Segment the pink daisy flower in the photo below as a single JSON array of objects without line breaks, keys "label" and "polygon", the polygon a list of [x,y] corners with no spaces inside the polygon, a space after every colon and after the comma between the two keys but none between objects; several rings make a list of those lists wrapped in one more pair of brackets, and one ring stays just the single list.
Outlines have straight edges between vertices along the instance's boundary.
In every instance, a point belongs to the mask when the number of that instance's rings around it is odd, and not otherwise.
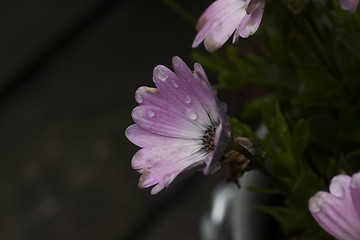
[{"label": "pink daisy flower", "polygon": [[350,11],[348,12],[354,13],[356,10],[359,3],[359,0],[339,0],[339,4],[342,9],[345,10]]},{"label": "pink daisy flower", "polygon": [[210,85],[205,73],[200,64],[194,63],[194,72],[178,57],[173,57],[173,64],[174,72],[161,65],[155,67],[153,73],[153,80],[157,88],[141,87],[136,91],[135,98],[140,106],[135,107],[132,113],[132,117],[136,124],[132,125],[126,129],[125,135],[132,142],[142,148],[132,157],[132,167],[142,174],[139,181],[139,188],[145,188],[155,185],[150,193],[155,194],[171,183],[181,173],[187,173],[202,170],[204,174],[209,174],[218,170],[220,165],[219,161],[230,134],[228,121],[225,112],[227,107],[217,99],[216,94]]},{"label": "pink daisy flower", "polygon": [[342,174],[334,177],[329,185],[330,193],[321,191],[315,194],[309,201],[309,208],[312,215],[322,228],[335,238],[342,240],[360,240],[360,172],[355,174],[351,177],[347,175]]},{"label": "pink daisy flower", "polygon": [[213,52],[220,48],[230,37],[234,32],[233,39],[233,43],[235,43],[239,37],[246,38],[255,33],[260,25],[265,5],[265,0],[217,0],[207,8],[198,21],[196,27],[198,33],[193,43],[192,47],[195,48],[203,41],[206,49],[210,52]]}]

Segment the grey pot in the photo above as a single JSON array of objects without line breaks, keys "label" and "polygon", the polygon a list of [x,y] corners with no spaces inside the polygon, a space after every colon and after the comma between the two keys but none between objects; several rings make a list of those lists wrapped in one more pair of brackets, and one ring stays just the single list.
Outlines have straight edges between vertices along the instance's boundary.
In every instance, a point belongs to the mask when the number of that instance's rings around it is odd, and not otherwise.
[{"label": "grey pot", "polygon": [[[271,226],[275,226],[273,220],[266,214],[262,212],[254,210],[253,207],[259,205],[269,205],[271,200],[270,195],[248,190],[247,187],[265,188],[270,186],[269,180],[263,176],[260,172],[253,170],[244,174],[239,180],[241,186],[240,190],[234,183],[220,183],[213,191],[211,196],[209,208],[204,215],[200,227],[201,240],[254,240],[271,239]],[[266,129],[262,124],[257,131],[257,135],[262,138],[266,135]]]}]

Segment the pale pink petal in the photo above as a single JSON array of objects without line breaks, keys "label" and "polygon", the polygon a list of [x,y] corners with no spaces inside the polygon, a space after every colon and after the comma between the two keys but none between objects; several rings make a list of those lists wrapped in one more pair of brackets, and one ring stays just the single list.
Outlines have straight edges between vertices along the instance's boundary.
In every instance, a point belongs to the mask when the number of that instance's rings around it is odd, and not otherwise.
[{"label": "pale pink petal", "polygon": [[155,194],[162,189],[167,186],[184,170],[189,166],[197,162],[202,162],[203,156],[196,154],[183,158],[179,158],[174,151],[175,155],[170,155],[172,154],[166,155],[158,154],[157,157],[154,153],[154,157],[159,160],[151,167],[143,171],[143,173],[139,181],[139,188],[146,188],[151,186],[157,184],[151,193]]},{"label": "pale pink petal", "polygon": [[216,20],[217,17],[222,15],[226,13],[229,9],[230,7],[228,6],[237,6],[239,3],[246,7],[247,1],[237,0],[219,0],[214,2],[204,11],[204,12],[198,20],[198,21],[196,25],[196,30],[198,30],[198,31],[203,27],[205,23],[212,20]]},{"label": "pale pink petal", "polygon": [[230,37],[233,33],[239,24],[242,18],[246,16],[246,12],[244,8],[243,9],[235,11],[229,11],[228,15],[224,15],[224,16],[217,24],[213,24],[211,31],[206,37],[204,41],[205,48],[210,52],[213,52],[220,48]]},{"label": "pale pink petal", "polygon": [[[231,18],[233,14],[239,11],[244,11],[248,1],[236,0],[218,0],[213,3],[202,15],[199,19],[196,28],[198,32],[197,36],[196,36],[192,46],[194,48],[196,47],[209,36],[212,32],[216,31],[224,25],[223,23],[226,19]],[[235,26],[231,31],[230,34],[231,35],[235,29],[237,25],[242,19],[235,19],[233,18]],[[230,33],[225,33],[228,34]]]},{"label": "pale pink petal", "polygon": [[159,89],[143,86],[142,86],[138,88],[135,93],[135,98],[139,105],[153,105],[160,106],[167,102],[160,94],[161,93],[157,90]]},{"label": "pale pink petal", "polygon": [[188,84],[201,103],[209,101],[214,104],[214,95],[211,89],[212,89],[210,84],[205,73],[200,64],[196,63],[194,65],[194,71],[191,71],[185,63],[178,57],[173,57],[173,64],[174,70],[177,76],[182,80]]},{"label": "pale pink petal", "polygon": [[[212,88],[209,82],[205,73],[200,64],[196,63],[194,65],[194,69],[193,73],[179,57],[173,57],[173,65],[175,73],[181,80],[188,84],[188,88],[192,91],[192,96],[197,99],[197,103],[198,103],[197,107],[203,109],[208,115],[212,116],[216,116],[219,114],[216,110],[216,105]],[[208,119],[202,121],[206,122],[208,123]]]},{"label": "pale pink petal", "polygon": [[186,141],[185,139],[179,138],[169,137],[153,133],[145,130],[141,128],[136,124],[133,124],[126,129],[125,134],[126,136],[131,142],[140,147],[161,146],[165,146],[170,145],[181,140]]},{"label": "pale pink petal", "polygon": [[354,206],[356,206],[356,208],[355,208],[358,215],[359,220],[360,218],[360,173],[355,173],[351,178],[351,182],[350,187],[351,195],[353,202]]},{"label": "pale pink petal", "polygon": [[170,114],[165,110],[155,106],[150,106],[147,105],[143,106],[139,106],[135,108],[132,113],[132,117],[136,124],[143,129],[153,133],[165,136],[183,138],[196,139],[202,136],[202,129],[198,128],[194,123],[189,121],[184,117],[173,114]]},{"label": "pale pink petal", "polygon": [[135,94],[135,98],[139,105],[147,105],[156,106],[165,110],[169,112],[169,113],[173,113],[177,115],[183,115],[183,108],[181,107],[176,107],[172,102],[165,98],[161,95],[159,90],[158,89],[144,86],[138,88]]},{"label": "pale pink petal", "polygon": [[132,167],[137,170],[157,167],[159,165],[164,164],[171,168],[173,164],[181,159],[184,159],[197,153],[198,153],[202,143],[200,139],[196,142],[198,143],[184,139],[176,139],[176,141],[162,145],[148,146],[140,150],[133,156],[132,161]]},{"label": "pale pink petal", "polygon": [[257,2],[256,4],[252,5],[252,9],[251,13],[247,13],[250,15],[246,15],[242,20],[237,28],[233,38],[233,43],[235,43],[236,42],[238,37],[241,36],[242,38],[246,38],[254,34],[257,30],[260,24],[262,18],[265,5],[264,2]]},{"label": "pale pink petal", "polygon": [[203,41],[206,49],[210,52],[214,52],[224,44],[236,30],[233,40],[234,43],[239,36],[244,37],[251,35],[258,29],[262,16],[265,3],[264,0],[217,0],[205,11],[199,19],[196,28],[198,32],[194,40],[192,47],[195,48]]},{"label": "pale pink petal", "polygon": [[338,175],[332,179],[330,186],[330,193],[324,192],[319,192],[312,197],[309,201],[309,209],[315,219],[323,229],[333,236],[338,239],[344,239],[353,240],[360,239],[360,219],[357,213],[357,210],[360,206],[354,204],[351,194],[350,186],[351,178],[346,175]]},{"label": "pale pink petal", "polygon": [[326,192],[319,192],[309,200],[309,208],[313,216],[320,226],[325,230],[331,235],[338,239],[353,239],[348,231],[352,231],[351,227],[348,224],[345,218],[340,212],[346,209],[343,204],[337,199],[332,195]]},{"label": "pale pink petal", "polygon": [[199,124],[199,127],[203,126],[207,126],[211,124],[204,108],[198,98],[196,93],[194,93],[193,88],[185,81],[181,79],[174,73],[164,66],[158,65],[154,70],[154,81],[162,96],[168,101],[176,108],[186,114],[184,114],[187,119],[195,122]]},{"label": "pale pink petal", "polygon": [[339,0],[339,4],[342,9],[345,10],[350,11],[348,12],[354,13],[356,10],[359,3],[359,0]]}]

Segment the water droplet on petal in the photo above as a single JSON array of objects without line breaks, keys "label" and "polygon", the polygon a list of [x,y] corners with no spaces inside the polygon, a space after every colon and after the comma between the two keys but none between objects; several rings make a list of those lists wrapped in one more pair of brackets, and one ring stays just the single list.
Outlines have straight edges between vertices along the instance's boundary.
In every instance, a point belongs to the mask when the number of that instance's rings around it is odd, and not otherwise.
[{"label": "water droplet on petal", "polygon": [[155,78],[156,78],[162,81],[166,81],[168,77],[168,75],[162,70],[160,66],[156,66],[158,67],[155,67],[154,72]]},{"label": "water droplet on petal", "polygon": [[136,101],[140,104],[144,101],[143,97],[140,95],[142,94],[136,93],[135,97]]},{"label": "water droplet on petal", "polygon": [[176,67],[181,69],[183,66],[182,61],[178,56],[174,56],[176,57],[173,57],[173,62],[174,68],[176,65]]},{"label": "water droplet on petal", "polygon": [[192,109],[186,109],[186,116],[191,120],[196,120],[198,116],[197,115]]},{"label": "water droplet on petal", "polygon": [[141,119],[143,116],[143,111],[141,109],[135,108],[132,112],[132,117],[135,119]]},{"label": "water droplet on petal", "polygon": [[322,198],[317,196],[314,196],[310,198],[309,203],[309,208],[311,212],[315,213],[320,212],[322,204],[323,204],[323,202]]},{"label": "water droplet on petal", "polygon": [[190,104],[192,99],[191,98],[188,94],[185,99],[185,102],[188,104]]},{"label": "water droplet on petal", "polygon": [[172,84],[174,88],[179,88],[179,86],[174,79],[173,81],[172,79]]},{"label": "water droplet on petal", "polygon": [[227,137],[230,137],[231,136],[231,132],[232,131],[228,130],[226,132]]},{"label": "water droplet on petal", "polygon": [[149,111],[148,109],[147,114],[149,118],[153,118],[156,114],[154,111],[150,110]]}]

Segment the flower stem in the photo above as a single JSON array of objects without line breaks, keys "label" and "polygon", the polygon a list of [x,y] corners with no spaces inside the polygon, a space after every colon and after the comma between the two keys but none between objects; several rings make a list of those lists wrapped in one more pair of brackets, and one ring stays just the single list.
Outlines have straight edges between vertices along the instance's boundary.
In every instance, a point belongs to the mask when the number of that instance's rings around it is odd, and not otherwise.
[{"label": "flower stem", "polygon": [[233,141],[233,143],[237,143],[232,146],[234,150],[240,153],[250,160],[254,167],[253,168],[258,170],[272,181],[274,185],[278,187],[284,194],[288,199],[292,201],[295,205],[302,206],[302,205],[293,194],[290,189],[284,185],[268,171],[264,164],[263,165],[264,160],[257,156],[252,154],[244,147],[240,144],[235,141]]}]

